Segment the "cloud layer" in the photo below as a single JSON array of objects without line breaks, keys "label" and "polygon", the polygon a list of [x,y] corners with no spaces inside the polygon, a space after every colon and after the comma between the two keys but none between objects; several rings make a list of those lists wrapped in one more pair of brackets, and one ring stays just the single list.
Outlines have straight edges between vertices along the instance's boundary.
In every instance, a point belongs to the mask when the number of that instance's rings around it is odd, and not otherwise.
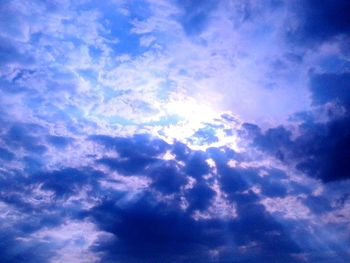
[{"label": "cloud layer", "polygon": [[27,1],[5,0],[0,5],[0,235],[1,262],[136,262],[349,262],[350,174],[350,56],[348,44],[350,36],[349,4],[345,1],[297,1],[269,0],[262,3],[255,1],[211,1],[99,1],[87,0]]}]

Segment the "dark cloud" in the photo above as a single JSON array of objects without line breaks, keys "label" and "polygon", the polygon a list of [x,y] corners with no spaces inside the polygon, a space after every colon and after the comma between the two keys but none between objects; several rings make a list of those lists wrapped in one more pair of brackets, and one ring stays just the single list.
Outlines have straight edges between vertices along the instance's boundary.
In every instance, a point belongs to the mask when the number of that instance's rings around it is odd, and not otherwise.
[{"label": "dark cloud", "polygon": [[326,123],[303,123],[300,128],[301,135],[292,141],[291,137],[291,133],[283,127],[268,129],[266,132],[256,136],[253,143],[259,148],[280,160],[291,164],[295,164],[298,169],[306,173],[311,177],[318,178],[325,182],[348,179],[350,175],[349,149],[350,145],[350,120],[347,116],[340,119],[331,121]]},{"label": "dark cloud", "polygon": [[184,169],[185,173],[195,178],[199,179],[204,175],[209,173],[210,169],[210,168],[206,161],[208,157],[207,156],[204,152],[200,151],[196,151],[191,153],[186,161],[185,167]]},{"label": "dark cloud", "polygon": [[31,153],[40,155],[46,152],[47,149],[46,146],[41,143],[41,134],[45,133],[45,129],[40,126],[35,124],[19,123],[14,123],[7,129],[6,134],[3,135],[2,138],[8,146],[15,149],[22,148]]},{"label": "dark cloud", "polygon": [[209,147],[206,152],[209,158],[212,158],[218,166],[222,166],[221,165],[225,166],[230,159],[236,160],[238,161],[242,161],[243,159],[241,155],[230,148],[226,147]]},{"label": "dark cloud", "polygon": [[276,169],[272,169],[265,171],[266,173],[264,176],[260,177],[261,176],[256,177],[256,180],[257,184],[261,186],[261,194],[265,196],[275,198],[273,197],[278,197],[282,198],[286,197],[288,191],[286,190],[291,190],[292,187],[287,176],[283,171]]},{"label": "dark cloud", "polygon": [[[135,174],[149,177],[152,181],[150,188],[141,195],[127,202],[122,201],[124,195],[114,196],[104,195],[97,206],[82,213],[83,217],[91,218],[100,229],[112,234],[114,238],[100,240],[94,244],[93,251],[102,253],[101,262],[125,261],[130,262],[232,262],[232,258],[237,258],[237,262],[251,262],[259,259],[270,260],[275,257],[288,262],[295,262],[291,253],[299,253],[300,249],[290,240],[287,233],[265,210],[262,206],[257,204],[259,197],[247,189],[256,184],[262,184],[264,194],[271,196],[284,196],[285,190],[281,184],[274,188],[273,183],[285,177],[282,171],[270,170],[270,179],[266,182],[259,177],[257,169],[242,169],[229,167],[227,161],[240,155],[229,149],[212,147],[205,152],[191,150],[181,143],[170,145],[156,139],[154,144],[152,138],[146,135],[127,138],[101,136],[90,138],[106,147],[119,153],[120,157],[110,159],[108,166],[127,175]],[[194,220],[193,213],[197,210],[204,212],[211,206],[216,193],[211,187],[213,179],[206,179],[202,176],[212,172],[206,161],[209,157],[216,163],[219,180],[219,187],[227,193],[231,202],[237,205],[238,218],[234,219],[223,218]],[[86,182],[80,178],[81,172],[73,171],[76,175],[68,179],[67,185],[63,184],[71,194],[81,181]],[[176,153],[175,160],[162,160],[158,155],[168,149]],[[154,195],[153,189],[165,194],[177,194],[176,198],[165,201]],[[44,187],[60,194],[62,188],[43,179]],[[187,175],[197,179],[189,189],[180,189],[188,182]],[[63,170],[56,173],[64,180],[71,172]],[[188,207],[183,209],[180,196],[186,200]],[[140,155],[146,158],[144,163],[139,160]],[[177,161],[185,163],[183,168]],[[247,253],[246,248],[251,252]]]},{"label": "dark cloud", "polygon": [[156,164],[146,169],[145,174],[152,178],[152,182],[151,186],[157,190],[163,193],[168,194],[175,193],[179,193],[181,187],[187,183],[187,179],[181,170],[181,167],[174,161],[169,161],[163,160],[156,163]]},{"label": "dark cloud", "polygon": [[94,170],[90,168],[84,170],[80,170],[71,168],[66,168],[64,169],[50,172],[46,172],[40,173],[33,175],[30,179],[32,183],[41,185],[40,189],[46,190],[53,191],[56,198],[62,198],[70,196],[79,194],[83,186],[88,185],[91,192],[96,191],[98,186],[98,179],[103,178],[103,173]]},{"label": "dark cloud", "polygon": [[[173,145],[169,145],[160,139],[152,138],[147,135],[137,135],[130,138],[116,138],[105,136],[99,136],[91,137],[91,139],[102,144],[108,148],[116,151],[121,156],[112,158],[108,157],[103,157],[97,160],[97,163],[103,164],[111,169],[119,172],[124,175],[131,175],[146,176],[152,179],[152,187],[161,192],[167,194],[173,193],[179,191],[181,186],[185,185],[187,182],[186,174],[201,180],[202,175],[209,173],[210,169],[206,161],[207,157],[207,153],[200,151],[192,151],[183,144],[178,142]],[[172,160],[163,160],[160,155],[165,153],[166,150],[171,150],[175,155],[177,160],[185,162],[185,167],[180,167],[176,161]]]},{"label": "dark cloud", "polygon": [[349,94],[350,84],[350,76],[347,72],[342,74],[314,74],[310,76],[311,80],[311,88],[313,104],[319,106],[324,106],[330,103],[344,109],[343,114],[335,114],[328,110],[327,113],[329,120],[328,122],[319,122],[309,114],[305,114],[298,116],[304,120],[299,127],[299,136],[293,140],[291,137],[291,132],[283,126],[268,129],[266,132],[262,133],[258,126],[251,124],[243,124],[244,133],[242,133],[253,139],[254,145],[280,160],[292,164],[296,164],[296,168],[306,173],[312,177],[321,179],[322,181],[327,182],[348,179],[350,178],[350,161],[349,157],[350,141],[350,99]]},{"label": "dark cloud", "polygon": [[[233,227],[236,229],[234,237],[236,242],[241,246],[247,246],[247,258],[246,262],[270,262],[276,260],[283,262],[298,262],[298,260],[292,256],[301,252],[303,250],[288,236],[288,232],[268,214],[263,206],[259,204],[255,204],[254,202],[247,202],[245,203],[237,203],[238,220],[233,223]],[[255,244],[249,248],[249,244]],[[240,229],[245,229],[245,231],[241,231]]]},{"label": "dark cloud", "polygon": [[148,195],[144,195],[140,199],[119,207],[113,200],[107,201],[96,207],[91,211],[91,215],[100,228],[115,235],[115,239],[103,240],[95,244],[94,250],[105,253],[102,262],[126,261],[131,262],[225,262],[261,262],[275,260],[280,260],[284,262],[298,262],[292,258],[292,253],[299,253],[300,249],[288,236],[281,226],[272,219],[266,212],[263,207],[249,202],[239,208],[239,217],[234,220],[195,220],[184,210],[158,202]]},{"label": "dark cloud", "polygon": [[290,38],[304,44],[321,42],[337,36],[349,36],[350,32],[350,19],[349,15],[350,11],[350,3],[346,0],[326,0],[322,1],[312,0],[300,0],[295,2],[294,3],[294,9],[296,13],[298,26],[294,31],[290,32]]},{"label": "dark cloud", "polygon": [[[99,195],[99,180],[104,177],[103,173],[95,170],[92,168],[87,167],[79,170],[72,168],[66,168],[49,172],[43,171],[36,172],[25,177],[25,174],[19,173],[12,175],[4,176],[0,178],[1,185],[0,190],[0,200],[8,204],[13,206],[20,211],[27,213],[38,212],[42,209],[49,207],[57,209],[55,205],[60,203],[72,196],[76,196],[80,194],[84,187],[86,187],[91,196]],[[49,193],[49,200],[43,200],[44,196],[37,196],[33,201],[33,197],[38,190]],[[52,203],[45,203],[49,201]]]},{"label": "dark cloud", "polygon": [[257,176],[257,171],[253,169],[232,168],[228,166],[220,166],[222,167],[218,167],[218,173],[220,176],[220,181],[222,189],[230,196],[234,196],[237,192],[241,192],[247,190],[250,186],[252,181],[255,181]]},{"label": "dark cloud", "polygon": [[64,205],[64,201],[71,196],[78,196],[82,188],[88,185],[94,196],[99,192],[96,190],[98,173],[90,172],[68,168],[51,172],[42,172],[38,174],[29,174],[29,175],[18,173],[14,175],[2,175],[0,179],[0,190],[1,210],[6,211],[2,216],[2,225],[0,229],[0,235],[1,239],[0,246],[1,262],[7,263],[18,262],[51,262],[56,253],[55,240],[47,239],[43,239],[35,236],[36,231],[49,230],[58,226],[65,222],[67,218],[77,219],[80,212],[75,209],[82,210],[81,204],[77,204],[77,207]]},{"label": "dark cloud", "polygon": [[[272,217],[259,202],[261,197],[249,189],[253,186],[261,186],[261,196],[276,197],[285,197],[286,191],[283,182],[286,178],[285,172],[275,169],[265,169],[267,174],[264,178],[258,175],[260,169],[229,167],[228,160],[241,158],[240,154],[224,147],[219,148],[213,147],[204,152],[191,150],[181,143],[168,144],[161,140],[147,135],[139,135],[127,138],[103,136],[95,136],[89,138],[120,155],[107,164],[108,157],[99,158],[98,162],[105,161],[107,166],[128,175],[134,174],[151,178],[151,185],[138,194],[130,196],[128,192],[104,188],[100,181],[109,180],[106,175],[92,167],[71,168],[67,167],[50,171],[37,171],[25,177],[21,172],[11,177],[1,177],[0,198],[4,202],[31,219],[13,225],[19,231],[15,236],[27,236],[43,228],[51,229],[58,226],[68,219],[91,221],[101,230],[111,234],[110,238],[101,238],[90,247],[92,252],[100,252],[101,258],[100,262],[113,262],[117,261],[138,262],[268,262],[275,260],[286,262],[299,262],[294,256],[304,252],[290,237],[295,225],[285,228]],[[233,218],[214,216],[204,219],[195,219],[195,212],[200,211],[205,214],[214,203],[216,193],[212,188],[214,180],[218,181],[218,186],[227,196],[227,201],[235,207],[237,216]],[[311,198],[304,203],[319,214],[328,209],[326,201],[320,200],[324,206],[315,204],[316,200]],[[52,194],[49,200],[37,200],[33,202],[33,193],[38,190]],[[205,161],[210,157],[215,161],[217,174],[207,179],[204,175],[214,172]],[[168,150],[176,154],[174,160],[165,160],[160,157]],[[88,196],[67,205],[67,201],[79,196],[84,188]],[[22,256],[24,249],[8,256],[8,262]],[[54,244],[48,242],[45,256],[50,259]],[[89,196],[93,199],[92,208],[87,208],[80,202],[89,202]],[[196,179],[191,187],[183,188],[189,181],[188,175]],[[14,251],[14,243],[9,242],[4,245],[8,251]],[[140,156],[144,158],[145,162],[140,162]],[[20,242],[15,243],[22,249]],[[189,205],[184,207],[184,202]]]},{"label": "dark cloud", "polygon": [[168,149],[169,149],[169,145],[164,141],[160,139],[152,137],[151,135],[145,134],[137,134],[129,138],[119,137],[113,137],[101,135],[90,136],[90,140],[94,141],[103,145],[107,148],[114,150],[118,152],[122,158],[131,158],[135,156],[144,156],[155,157],[163,153]]},{"label": "dark cloud", "polygon": [[249,123],[243,123],[242,126],[242,130],[239,130],[238,132],[241,137],[245,139],[249,139],[254,138],[260,135],[261,134],[261,130],[259,126],[255,124]]},{"label": "dark cloud", "polygon": [[1,238],[0,247],[0,251],[1,257],[0,262],[5,263],[14,263],[12,262],[21,263],[27,263],[44,262],[42,263],[50,262],[50,259],[53,253],[48,251],[48,245],[44,243],[29,241],[31,242],[19,241],[17,238],[19,234],[18,232],[8,231],[0,231],[0,240]]},{"label": "dark cloud", "polygon": [[207,248],[223,245],[223,237],[217,235],[215,230],[218,226],[211,222],[197,222],[186,213],[176,208],[168,207],[161,203],[152,201],[152,197],[144,196],[139,200],[123,207],[119,207],[112,201],[106,202],[97,207],[92,211],[92,215],[101,229],[114,234],[116,238],[108,242],[102,242],[96,245],[95,250],[106,253],[102,261],[105,262],[112,262],[120,260],[130,262],[186,262],[190,261],[197,262],[210,262]]},{"label": "dark cloud", "polygon": [[187,159],[189,154],[190,154],[190,150],[188,146],[180,142],[177,141],[173,144],[172,149],[172,153],[175,154],[177,160],[179,160],[183,161]]},{"label": "dark cloud", "polygon": [[326,73],[322,74],[311,74],[311,84],[312,100],[315,105],[322,105],[328,102],[338,103],[346,109],[348,114],[350,114],[350,73],[342,73],[338,74],[330,73]]},{"label": "dark cloud", "polygon": [[305,130],[303,136],[300,136],[296,141],[296,146],[295,153],[303,157],[305,158],[296,166],[301,170],[306,172],[312,176],[321,179],[326,182],[337,180],[347,179],[350,178],[350,164],[349,160],[350,134],[350,119],[347,117],[339,120],[332,121],[326,124],[318,124],[310,125]]},{"label": "dark cloud", "polygon": [[345,111],[343,115],[337,116],[328,112],[330,121],[323,123],[318,123],[314,121],[304,122],[300,128],[302,135],[298,137],[295,141],[296,146],[295,151],[297,155],[301,155],[305,159],[296,166],[300,169],[315,177],[320,178],[326,182],[350,178],[349,152],[350,146],[350,99],[349,95],[350,85],[350,76],[347,72],[342,74],[315,74],[311,76],[311,87],[313,103],[321,106],[327,103],[331,103],[339,105],[339,107],[343,107]]},{"label": "dark cloud", "polygon": [[210,203],[210,202],[215,195],[215,191],[210,188],[206,183],[202,182],[195,184],[195,186],[188,191],[186,195],[187,199],[189,203],[189,209],[192,210],[205,210],[209,207]]},{"label": "dark cloud", "polygon": [[26,196],[30,195],[30,185],[27,184],[27,179],[19,173],[14,175],[5,175],[0,178],[1,185],[0,188],[0,197],[1,201],[14,206],[20,211],[27,212],[31,212],[33,208],[31,204],[26,200]]},{"label": "dark cloud", "polygon": [[115,151],[119,154],[119,158],[114,158],[106,157],[100,158],[97,162],[105,165],[112,169],[117,171],[126,175],[145,175],[145,170],[147,166],[155,163],[160,160],[158,155],[164,154],[169,147],[167,143],[162,140],[155,138],[145,134],[140,134],[129,138],[102,136],[91,136],[90,139],[102,145],[107,148]]},{"label": "dark cloud", "polygon": [[287,150],[292,147],[292,143],[290,138],[291,136],[291,132],[282,126],[278,126],[280,127],[269,129],[265,132],[263,136],[259,136],[255,137],[255,144],[259,146],[261,148],[266,150],[275,155],[275,157],[283,161],[285,157],[284,156],[284,151]]}]

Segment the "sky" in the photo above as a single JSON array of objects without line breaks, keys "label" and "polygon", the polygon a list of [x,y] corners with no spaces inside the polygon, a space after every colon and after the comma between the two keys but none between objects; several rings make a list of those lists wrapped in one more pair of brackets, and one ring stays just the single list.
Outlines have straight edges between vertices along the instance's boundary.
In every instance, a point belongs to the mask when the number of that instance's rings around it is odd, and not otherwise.
[{"label": "sky", "polygon": [[350,2],[344,0],[112,0],[1,0],[0,5],[0,263],[188,263],[323,262],[344,263],[350,260]]}]

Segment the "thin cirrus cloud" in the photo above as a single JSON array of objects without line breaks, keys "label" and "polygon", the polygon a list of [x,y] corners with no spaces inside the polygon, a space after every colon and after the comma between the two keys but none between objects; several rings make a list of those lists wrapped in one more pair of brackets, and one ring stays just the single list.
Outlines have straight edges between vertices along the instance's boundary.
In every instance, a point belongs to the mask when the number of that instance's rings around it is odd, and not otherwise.
[{"label": "thin cirrus cloud", "polygon": [[349,5],[346,1],[289,1],[285,0],[253,1],[111,1],[9,1],[0,3],[0,236],[1,262],[307,262],[348,262],[350,201],[349,194],[349,110],[350,62],[348,42],[350,36]]}]

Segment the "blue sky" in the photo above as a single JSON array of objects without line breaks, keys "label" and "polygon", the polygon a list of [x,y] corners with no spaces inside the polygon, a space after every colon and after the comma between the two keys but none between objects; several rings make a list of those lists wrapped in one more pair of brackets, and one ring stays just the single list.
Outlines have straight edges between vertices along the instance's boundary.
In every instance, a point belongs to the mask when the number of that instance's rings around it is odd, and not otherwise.
[{"label": "blue sky", "polygon": [[0,6],[0,262],[100,263],[197,262],[237,263],[250,262],[349,262],[350,228],[350,2],[342,0],[229,0],[225,1],[203,0],[109,0],[105,1],[75,0],[3,0]]}]

